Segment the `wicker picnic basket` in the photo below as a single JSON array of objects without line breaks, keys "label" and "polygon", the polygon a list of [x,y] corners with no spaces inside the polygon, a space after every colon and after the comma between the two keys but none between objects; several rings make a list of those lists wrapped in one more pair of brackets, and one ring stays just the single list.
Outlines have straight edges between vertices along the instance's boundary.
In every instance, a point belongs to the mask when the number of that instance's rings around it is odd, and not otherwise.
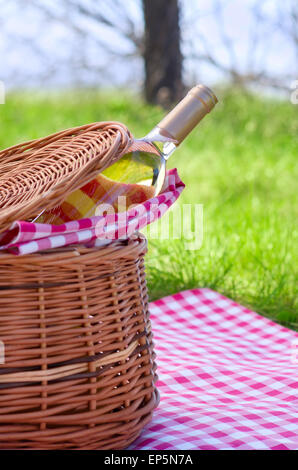
[{"label": "wicker picnic basket", "polygon": [[[0,337],[5,349],[5,362],[0,365],[0,449],[123,449],[135,440],[151,417],[158,402],[158,393],[155,387],[156,369],[148,307],[148,300],[144,267],[144,256],[146,252],[146,240],[141,234],[136,234],[128,240],[114,242],[102,248],[87,248],[73,246],[22,256],[1,252],[0,257]],[[51,208],[60,203],[69,192],[82,186],[124,153],[131,142],[131,136],[125,127],[118,123],[98,123],[73,129],[0,152],[0,229],[5,230],[13,220],[35,217],[43,208]]]}]

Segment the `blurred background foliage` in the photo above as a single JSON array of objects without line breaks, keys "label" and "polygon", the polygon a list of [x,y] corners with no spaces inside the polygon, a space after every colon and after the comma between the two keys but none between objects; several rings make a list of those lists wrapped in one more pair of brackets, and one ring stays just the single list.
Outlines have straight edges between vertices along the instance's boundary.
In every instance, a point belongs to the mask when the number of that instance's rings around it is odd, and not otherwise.
[{"label": "blurred background foliage", "polygon": [[258,90],[272,90],[288,92],[297,75],[298,41],[298,4],[296,0],[83,0],[0,0],[0,17],[1,33],[0,50],[2,67],[0,79],[9,87],[33,88],[40,85],[44,87],[71,86],[79,87],[120,86],[140,90],[143,86],[147,101],[166,105],[180,98],[185,88],[199,81],[210,83],[227,82],[240,87],[251,87]]},{"label": "blurred background foliage", "polygon": [[2,70],[0,76],[7,88],[6,105],[0,107],[1,117],[0,144],[1,148],[62,129],[95,121],[115,119],[126,123],[137,137],[142,136],[155,125],[164,113],[163,108],[169,107],[195,82],[204,82],[215,90],[220,100],[216,108],[191,135],[171,159],[170,166],[177,167],[186,187],[179,203],[197,203],[204,205],[204,237],[202,247],[195,251],[186,250],[185,240],[149,240],[149,255],[147,259],[148,280],[151,299],[193,287],[210,287],[292,328],[298,328],[297,289],[297,192],[298,170],[297,162],[298,108],[290,99],[297,77],[298,17],[297,2],[289,1],[181,0],[116,0],[112,2],[96,0],[44,0],[0,2]]}]

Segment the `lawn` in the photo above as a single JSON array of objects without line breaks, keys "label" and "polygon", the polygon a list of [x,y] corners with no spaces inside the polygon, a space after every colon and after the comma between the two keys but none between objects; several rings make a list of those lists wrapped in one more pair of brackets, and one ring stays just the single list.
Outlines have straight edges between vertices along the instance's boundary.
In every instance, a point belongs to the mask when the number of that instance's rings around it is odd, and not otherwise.
[{"label": "lawn", "polygon": [[[186,249],[186,240],[149,240],[149,254],[147,258],[147,267],[150,296],[152,300],[184,289],[196,287],[210,287],[289,327],[298,329],[298,318],[296,281],[298,228],[296,223],[298,214],[297,195],[298,167],[297,163],[298,135],[297,105],[273,99],[256,97],[245,93],[224,91],[219,93],[220,103],[212,113],[177,151],[170,161],[169,167],[177,167],[181,177],[187,186],[179,202],[203,204],[204,212],[204,234],[202,246],[197,250]],[[6,104],[0,107],[1,116],[0,147],[3,148],[21,141],[39,137],[64,128],[95,121],[115,119],[126,123],[136,136],[142,136],[164,115],[161,109],[143,104],[141,99],[122,93],[98,93],[94,91],[75,91],[64,94],[20,93],[8,95]]]}]

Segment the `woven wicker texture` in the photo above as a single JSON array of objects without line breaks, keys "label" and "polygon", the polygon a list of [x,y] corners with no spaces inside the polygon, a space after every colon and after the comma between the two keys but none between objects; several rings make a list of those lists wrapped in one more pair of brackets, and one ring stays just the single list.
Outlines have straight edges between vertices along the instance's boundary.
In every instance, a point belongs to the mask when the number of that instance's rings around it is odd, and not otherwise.
[{"label": "woven wicker texture", "polygon": [[66,195],[79,188],[94,178],[103,170],[120,158],[128,149],[132,141],[132,136],[125,126],[116,122],[99,122],[66,130],[43,138],[14,146],[0,152],[0,232],[6,230],[14,220],[25,220],[36,216],[45,209],[50,209],[62,203]]},{"label": "woven wicker texture", "polygon": [[144,257],[146,250],[146,239],[138,234],[126,242],[115,242],[102,249],[71,248],[18,257],[1,252],[0,259],[0,338],[5,344],[5,364],[0,364],[0,448],[45,449],[121,449],[127,447],[140,433],[145,424],[151,419],[152,412],[158,402],[158,395],[154,385],[156,378],[144,267]]}]

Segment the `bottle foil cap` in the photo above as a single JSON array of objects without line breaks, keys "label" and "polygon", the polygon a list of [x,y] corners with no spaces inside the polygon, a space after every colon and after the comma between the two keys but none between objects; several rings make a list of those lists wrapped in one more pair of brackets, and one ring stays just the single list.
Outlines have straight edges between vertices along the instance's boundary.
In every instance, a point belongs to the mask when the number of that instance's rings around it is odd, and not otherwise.
[{"label": "bottle foil cap", "polygon": [[160,130],[162,135],[176,141],[178,146],[185,138],[202,119],[206,114],[212,110],[218,101],[214,93],[207,87],[203,85],[197,85],[191,89],[183,100],[166,116],[162,120],[157,126]]}]

